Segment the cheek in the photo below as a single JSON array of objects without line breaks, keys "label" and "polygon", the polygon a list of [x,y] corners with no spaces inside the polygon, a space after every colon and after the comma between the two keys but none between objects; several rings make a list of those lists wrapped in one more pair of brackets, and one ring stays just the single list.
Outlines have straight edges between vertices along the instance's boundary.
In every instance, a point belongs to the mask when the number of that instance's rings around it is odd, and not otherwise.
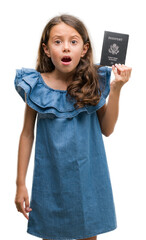
[{"label": "cheek", "polygon": [[54,50],[50,51],[50,53],[51,59],[53,63],[57,61],[55,60],[58,60],[59,56],[58,51]]},{"label": "cheek", "polygon": [[74,55],[77,61],[78,60],[79,61],[81,57],[82,51],[80,48],[78,49],[76,49],[75,53],[74,51]]},{"label": "cheek", "polygon": [[55,56],[55,58],[58,54],[58,51],[56,49],[52,49],[50,53],[51,53],[51,56]]}]

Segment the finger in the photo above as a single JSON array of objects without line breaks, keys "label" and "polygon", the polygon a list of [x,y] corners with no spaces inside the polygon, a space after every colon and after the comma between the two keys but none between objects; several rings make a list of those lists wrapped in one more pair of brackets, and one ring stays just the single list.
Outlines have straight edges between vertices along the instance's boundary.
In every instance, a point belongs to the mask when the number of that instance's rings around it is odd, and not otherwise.
[{"label": "finger", "polygon": [[17,203],[15,202],[16,207],[18,212],[21,212],[21,202]]},{"label": "finger", "polygon": [[25,205],[25,212],[29,213],[27,212],[29,212],[29,207],[26,207]]},{"label": "finger", "polygon": [[128,68],[128,77],[130,78],[132,70],[132,68]]},{"label": "finger", "polygon": [[125,71],[124,70],[124,65],[119,64],[115,64],[115,65],[118,71],[119,70],[121,72]]},{"label": "finger", "polygon": [[122,76],[120,77],[126,78],[127,74],[126,68],[125,70],[124,67],[120,74]]},{"label": "finger", "polygon": [[32,209],[29,207],[30,203],[29,205],[29,200],[28,196],[25,200],[25,210],[26,212],[30,212]]},{"label": "finger", "polygon": [[125,69],[129,71],[133,70],[132,69],[132,68],[127,66],[123,64],[121,66]]},{"label": "finger", "polygon": [[123,64],[119,66],[120,68],[119,72],[120,71],[119,73],[121,77],[122,77],[125,82],[127,82],[129,79],[130,74],[129,76],[129,69],[131,69]]},{"label": "finger", "polygon": [[[22,213],[23,212],[21,203],[19,203],[19,205],[18,203],[16,207],[18,212]],[[23,203],[22,202],[22,204],[23,204]]]},{"label": "finger", "polygon": [[117,73],[117,68],[113,65],[112,64],[112,69],[114,74],[116,75]]},{"label": "finger", "polygon": [[132,68],[128,67],[124,65],[123,64],[123,69],[124,69],[126,74],[126,78],[129,79],[131,75]]},{"label": "finger", "polygon": [[115,65],[117,72],[118,75],[121,75],[124,70],[123,66],[120,64],[115,64]]},{"label": "finger", "polygon": [[25,210],[27,213],[31,212],[33,210],[29,207],[26,207]]},{"label": "finger", "polygon": [[25,217],[28,219],[29,219],[28,215],[27,215],[23,205],[23,203],[21,203],[21,212],[24,216]]},{"label": "finger", "polygon": [[27,215],[25,210],[23,206],[23,203],[20,203],[16,205],[17,211],[21,213],[28,219],[28,215]]},{"label": "finger", "polygon": [[29,207],[25,207],[25,211],[28,213],[29,212],[33,210]]},{"label": "finger", "polygon": [[21,209],[17,207],[17,211],[20,212],[21,212]]}]

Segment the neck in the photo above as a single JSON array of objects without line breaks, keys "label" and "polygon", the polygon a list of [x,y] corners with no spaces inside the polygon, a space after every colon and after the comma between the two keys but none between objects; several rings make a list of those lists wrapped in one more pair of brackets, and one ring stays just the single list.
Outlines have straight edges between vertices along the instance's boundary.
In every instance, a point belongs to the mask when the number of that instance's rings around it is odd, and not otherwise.
[{"label": "neck", "polygon": [[67,83],[71,82],[73,77],[73,74],[74,72],[65,73],[61,72],[56,69],[52,72],[52,74],[53,78],[62,82]]}]

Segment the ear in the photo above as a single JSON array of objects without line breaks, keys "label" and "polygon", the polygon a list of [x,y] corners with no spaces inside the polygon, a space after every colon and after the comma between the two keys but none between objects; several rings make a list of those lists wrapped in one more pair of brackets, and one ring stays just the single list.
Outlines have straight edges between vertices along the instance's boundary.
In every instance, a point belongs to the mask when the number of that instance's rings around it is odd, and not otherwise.
[{"label": "ear", "polygon": [[50,57],[50,53],[48,47],[43,43],[42,42],[42,46],[46,55],[49,57]]},{"label": "ear", "polygon": [[89,48],[89,43],[85,43],[87,44],[84,44],[83,49],[81,55],[81,57],[84,57],[87,52]]}]

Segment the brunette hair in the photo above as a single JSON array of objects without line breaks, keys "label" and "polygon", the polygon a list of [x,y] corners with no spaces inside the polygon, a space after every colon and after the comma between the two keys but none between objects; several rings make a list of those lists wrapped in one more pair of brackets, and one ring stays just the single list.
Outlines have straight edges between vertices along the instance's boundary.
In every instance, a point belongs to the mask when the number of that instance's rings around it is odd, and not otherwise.
[{"label": "brunette hair", "polygon": [[57,25],[62,22],[74,28],[81,36],[84,44],[89,43],[89,47],[87,52],[84,57],[81,58],[73,76],[73,80],[69,85],[67,88],[67,96],[69,95],[74,98],[76,99],[76,104],[75,102],[74,107],[83,107],[88,104],[89,105],[96,105],[99,101],[101,96],[101,92],[99,86],[98,78],[98,74],[97,71],[100,66],[93,64],[93,56],[91,44],[87,30],[83,23],[77,18],[71,15],[67,15],[65,14],[63,15],[57,16],[51,19],[47,24],[44,29],[42,34],[38,51],[38,56],[36,66],[36,70],[40,72],[40,73],[47,72],[52,72],[55,68],[54,64],[52,63],[51,58],[48,57],[44,51],[42,44],[48,45],[47,44],[49,39],[50,32],[53,26]]}]

